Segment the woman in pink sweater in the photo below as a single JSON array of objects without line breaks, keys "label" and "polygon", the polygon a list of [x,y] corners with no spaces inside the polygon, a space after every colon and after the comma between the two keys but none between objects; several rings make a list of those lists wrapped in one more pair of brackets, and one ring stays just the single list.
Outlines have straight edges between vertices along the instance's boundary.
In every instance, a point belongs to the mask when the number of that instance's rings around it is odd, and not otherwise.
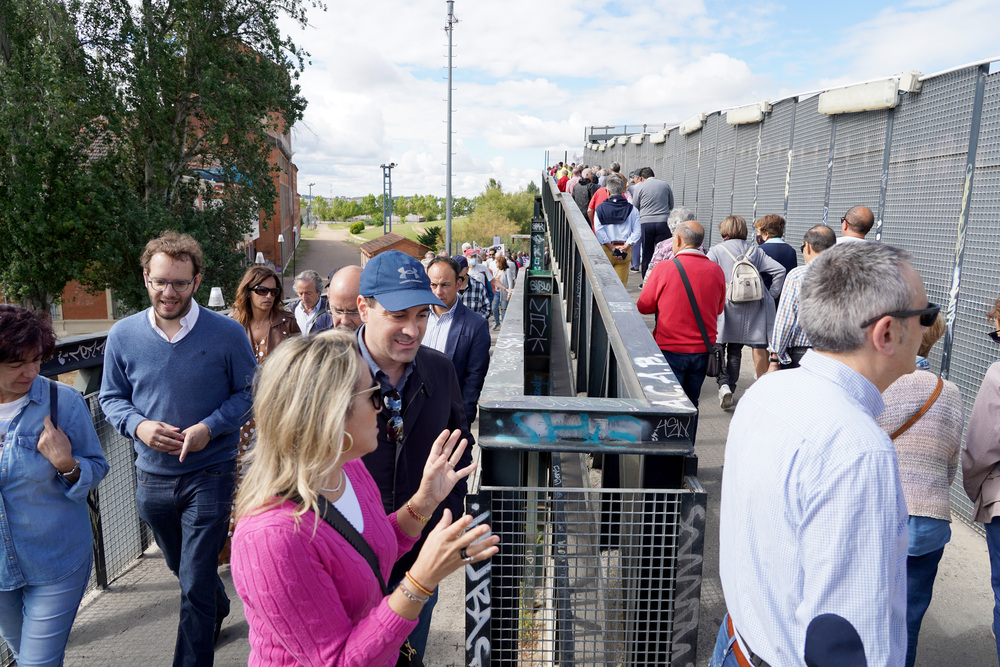
[{"label": "woman in pink sweater", "polygon": [[387,578],[395,561],[413,547],[429,517],[458,481],[473,472],[475,464],[459,470],[454,468],[467,445],[458,432],[444,431],[436,440],[424,468],[421,486],[402,511],[385,517],[378,487],[359,459],[377,446],[376,415],[382,404],[379,388],[361,357],[353,334],[328,330],[308,339],[291,339],[275,350],[261,365],[255,393],[256,447],[251,452],[250,467],[236,500],[237,525],[232,546],[232,574],[250,626],[250,665],[347,665],[370,666],[393,665],[428,596],[446,576],[466,563],[484,560],[496,553],[498,540],[484,524],[469,529],[473,518],[465,515],[452,522],[449,510],[428,537],[413,567],[396,590],[385,596],[369,562],[335,529],[322,518],[321,508],[328,503],[348,520],[375,552],[383,579]]}]

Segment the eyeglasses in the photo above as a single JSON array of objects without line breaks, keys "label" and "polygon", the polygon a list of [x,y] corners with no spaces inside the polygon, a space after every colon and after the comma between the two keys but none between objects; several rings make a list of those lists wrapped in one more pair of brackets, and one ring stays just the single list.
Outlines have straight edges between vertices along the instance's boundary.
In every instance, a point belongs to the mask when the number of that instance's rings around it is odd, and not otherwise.
[{"label": "eyeglasses", "polygon": [[997,343],[1000,343],[1000,331],[991,331],[986,335],[988,335],[990,339]]},{"label": "eyeglasses", "polygon": [[270,295],[275,297],[279,296],[280,292],[281,292],[280,288],[268,288],[261,285],[258,285],[250,289],[251,291],[260,296],[265,296]]},{"label": "eyeglasses", "polygon": [[186,292],[193,283],[193,280],[174,280],[170,281],[162,279],[148,278],[147,283],[155,291],[161,292],[165,290],[168,285],[173,287],[176,292],[181,293]]},{"label": "eyeglasses", "polygon": [[359,310],[344,310],[333,308],[335,309],[331,309],[331,312],[339,316],[354,317],[359,317],[360,315]]},{"label": "eyeglasses", "polygon": [[924,327],[929,327],[933,325],[941,308],[937,305],[929,302],[927,307],[922,309],[901,311],[888,312],[870,319],[859,325],[863,329],[873,324],[884,317],[905,318],[919,316],[919,324]]},{"label": "eyeglasses", "polygon": [[380,384],[376,383],[372,386],[359,392],[355,392],[352,396],[354,397],[371,392],[369,397],[373,407],[376,411],[381,410],[383,398]]},{"label": "eyeglasses", "polygon": [[804,251],[806,247],[806,243],[802,243],[800,247],[800,252],[804,253]]},{"label": "eyeglasses", "polygon": [[393,390],[382,394],[382,404],[386,409],[392,413],[387,422],[387,433],[390,441],[394,443],[400,441],[403,437],[403,420],[401,416],[402,401],[399,392],[393,388]]}]

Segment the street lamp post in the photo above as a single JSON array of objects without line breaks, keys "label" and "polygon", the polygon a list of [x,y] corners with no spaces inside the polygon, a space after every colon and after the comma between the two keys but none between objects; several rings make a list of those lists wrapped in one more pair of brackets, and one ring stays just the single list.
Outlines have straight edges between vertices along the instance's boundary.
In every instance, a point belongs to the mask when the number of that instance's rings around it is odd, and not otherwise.
[{"label": "street lamp post", "polygon": [[283,234],[279,234],[277,238],[277,242],[279,243],[279,262],[280,272],[283,276],[284,272],[283,253],[284,238]]},{"label": "street lamp post", "polygon": [[315,183],[308,183],[309,191],[309,195],[310,197],[309,201],[308,216],[309,218],[308,225],[310,229],[314,229],[313,222],[312,208],[313,206],[312,189]]},{"label": "street lamp post", "polygon": [[380,165],[383,171],[383,234],[391,232],[392,199],[391,188],[391,170],[397,166],[396,162]]}]

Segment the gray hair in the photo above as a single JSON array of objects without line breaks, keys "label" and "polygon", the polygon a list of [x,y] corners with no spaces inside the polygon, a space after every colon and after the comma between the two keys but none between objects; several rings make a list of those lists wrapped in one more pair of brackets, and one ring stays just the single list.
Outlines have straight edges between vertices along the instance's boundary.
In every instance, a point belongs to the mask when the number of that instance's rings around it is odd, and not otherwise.
[{"label": "gray hair", "polygon": [[678,223],[672,231],[686,246],[694,248],[699,248],[702,244],[704,240],[704,230],[700,231],[684,223],[691,221],[685,220]]},{"label": "gray hair", "polygon": [[799,320],[813,347],[818,350],[833,352],[849,352],[863,348],[867,333],[859,324],[884,313],[911,309],[913,294],[905,273],[900,270],[913,259],[907,251],[880,243],[852,243],[837,245],[823,252],[810,264],[802,282],[799,307]]},{"label": "gray hair", "polygon": [[623,194],[624,188],[624,183],[621,178],[616,176],[609,176],[604,186],[607,188],[609,195],[614,196]]},{"label": "gray hair", "polygon": [[619,162],[615,161],[613,161],[610,166],[611,167],[611,171],[615,173],[619,173],[621,170],[621,166]]},{"label": "gray hair", "polygon": [[680,223],[692,220],[695,220],[695,213],[690,209],[682,206],[678,206],[670,211],[667,222],[669,228],[672,234]]},{"label": "gray hair", "polygon": [[323,278],[314,270],[305,270],[297,275],[295,278],[295,282],[304,282],[313,281],[317,292],[321,293],[323,289]]},{"label": "gray hair", "polygon": [[582,174],[582,178],[591,178],[591,177],[593,173],[591,169],[587,168],[583,170]]}]

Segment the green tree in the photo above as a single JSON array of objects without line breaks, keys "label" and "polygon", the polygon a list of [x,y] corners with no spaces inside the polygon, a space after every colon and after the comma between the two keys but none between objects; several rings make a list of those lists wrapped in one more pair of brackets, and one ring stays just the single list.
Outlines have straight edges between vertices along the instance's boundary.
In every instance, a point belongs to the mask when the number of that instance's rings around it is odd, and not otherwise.
[{"label": "green tree", "polygon": [[377,217],[381,218],[381,205],[380,200],[381,196],[377,200],[374,194],[368,194],[361,199],[360,206],[360,214],[373,218]]},{"label": "green tree", "polygon": [[440,199],[432,195],[426,195],[422,196],[414,196],[412,199],[414,211],[425,218],[428,221],[433,221],[439,219],[442,215],[443,211]]},{"label": "green tree", "polygon": [[491,178],[485,189],[475,200],[475,210],[473,217],[482,214],[490,213],[492,217],[497,217],[508,220],[516,225],[518,230],[513,233],[528,233],[530,229],[530,221],[533,211],[534,197],[526,190],[515,193],[504,193],[501,184]]},{"label": "green tree", "polygon": [[68,280],[84,277],[89,268],[88,251],[135,222],[138,210],[130,193],[118,181],[121,166],[108,150],[113,139],[102,115],[113,95],[100,62],[86,53],[75,30],[81,14],[81,2],[50,0],[0,0],[0,217],[0,286],[6,298],[24,302],[32,308],[45,309],[59,299]]},{"label": "green tree", "polygon": [[472,214],[475,207],[474,201],[465,197],[459,197],[452,200],[452,208],[453,216],[458,217],[463,217]]},{"label": "green tree", "polygon": [[439,250],[444,235],[442,226],[428,226],[423,233],[417,234],[417,242],[435,251]]},{"label": "green tree", "polygon": [[405,219],[406,216],[410,214],[410,204],[406,197],[402,196],[399,196],[394,199],[393,209],[394,215],[398,216],[401,221]]},{"label": "green tree", "polygon": [[530,181],[526,187],[525,191],[533,196],[540,194],[540,190],[534,181]]},{"label": "green tree", "polygon": [[94,290],[112,287],[121,303],[136,309],[148,303],[137,261],[146,240],[168,228],[193,234],[205,250],[204,284],[233,290],[242,273],[243,256],[236,248],[262,210],[269,218],[278,198],[269,161],[271,147],[301,117],[305,103],[295,82],[304,67],[304,55],[278,27],[284,16],[305,25],[305,0],[143,0],[140,4],[115,0],[0,0],[0,217],[0,284],[7,296],[46,308],[72,277]]}]

